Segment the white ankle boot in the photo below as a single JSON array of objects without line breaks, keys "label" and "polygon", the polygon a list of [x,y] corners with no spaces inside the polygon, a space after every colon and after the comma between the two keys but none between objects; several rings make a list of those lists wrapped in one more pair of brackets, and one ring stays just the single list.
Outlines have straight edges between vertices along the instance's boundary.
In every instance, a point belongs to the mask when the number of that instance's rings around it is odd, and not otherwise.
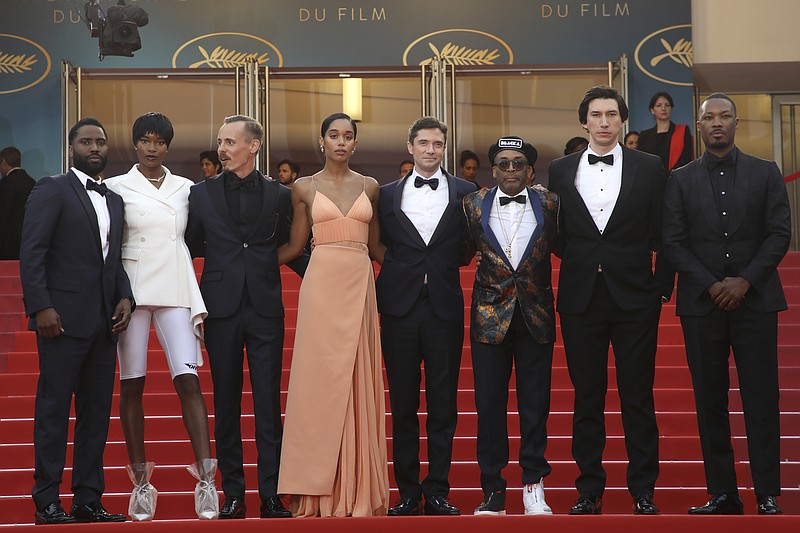
[{"label": "white ankle boot", "polygon": [[151,462],[137,463],[127,465],[126,470],[130,479],[134,485],[129,502],[128,513],[130,517],[133,521],[148,521],[153,519],[156,509],[158,492],[150,482],[155,463]]},{"label": "white ankle boot", "polygon": [[187,467],[187,469],[198,482],[194,490],[195,511],[199,519],[214,519],[218,518],[219,512],[219,500],[217,490],[215,486],[215,476],[217,468],[217,459],[206,458]]}]

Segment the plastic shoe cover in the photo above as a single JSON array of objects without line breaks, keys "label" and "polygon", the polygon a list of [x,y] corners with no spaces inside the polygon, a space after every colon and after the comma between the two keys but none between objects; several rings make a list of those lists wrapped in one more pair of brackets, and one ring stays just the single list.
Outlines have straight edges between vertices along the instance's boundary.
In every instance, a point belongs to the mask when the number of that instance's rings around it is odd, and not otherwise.
[{"label": "plastic shoe cover", "polygon": [[219,510],[219,499],[217,490],[215,484],[215,476],[217,468],[217,459],[206,458],[187,467],[187,469],[198,482],[194,490],[195,511],[199,519],[214,519],[218,518]]},{"label": "plastic shoe cover", "polygon": [[130,517],[133,521],[148,521],[153,519],[156,511],[157,499],[158,493],[155,487],[149,483],[155,466],[154,462],[127,464],[126,470],[131,481],[134,485],[129,502],[128,513]]}]

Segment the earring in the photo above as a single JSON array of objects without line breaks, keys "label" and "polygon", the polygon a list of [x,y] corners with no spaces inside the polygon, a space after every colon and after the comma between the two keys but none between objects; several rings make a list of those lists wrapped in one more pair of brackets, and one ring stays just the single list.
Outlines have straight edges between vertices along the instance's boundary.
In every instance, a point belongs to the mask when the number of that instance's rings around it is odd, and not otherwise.
[{"label": "earring", "polygon": [[320,150],[323,155],[324,153],[324,146],[320,145]]},{"label": "earring", "polygon": [[355,154],[355,150],[356,152],[355,148],[354,148],[351,153],[351,154]]}]

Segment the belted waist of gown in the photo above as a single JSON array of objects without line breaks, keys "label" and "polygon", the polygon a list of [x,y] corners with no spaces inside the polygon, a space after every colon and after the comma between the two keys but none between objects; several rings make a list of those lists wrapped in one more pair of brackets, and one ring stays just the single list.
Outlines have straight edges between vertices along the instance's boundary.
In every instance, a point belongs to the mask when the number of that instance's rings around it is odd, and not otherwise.
[{"label": "belted waist of gown", "polygon": [[315,223],[313,227],[314,246],[329,244],[343,244],[347,245],[358,244],[364,244],[368,241],[369,228],[368,224],[357,220],[345,218],[342,218],[333,220]]}]

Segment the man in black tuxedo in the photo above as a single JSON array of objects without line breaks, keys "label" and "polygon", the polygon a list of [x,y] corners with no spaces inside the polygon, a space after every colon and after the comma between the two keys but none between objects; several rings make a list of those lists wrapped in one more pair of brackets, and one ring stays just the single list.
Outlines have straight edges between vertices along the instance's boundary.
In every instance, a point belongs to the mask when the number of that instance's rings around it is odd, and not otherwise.
[{"label": "man in black tuxedo", "polygon": [[[463,196],[477,189],[475,184],[455,177],[440,167],[446,144],[447,126],[434,117],[423,117],[414,122],[410,128],[407,147],[414,160],[414,169],[404,177],[381,187],[379,216],[385,253],[376,258],[382,265],[376,284],[378,307],[381,314],[382,347],[389,386],[392,420],[394,474],[400,493],[400,502],[387,512],[391,516],[422,514],[421,497],[425,494],[424,514],[457,515],[461,512],[447,501],[453,438],[457,420],[456,398],[464,332],[464,305],[458,266],[469,263],[475,248],[468,243],[465,218],[462,209]],[[427,477],[420,483],[419,439],[420,367],[424,360],[429,467]]]},{"label": "man in black tuxedo", "polygon": [[788,308],[776,268],[791,243],[790,207],[785,186],[777,164],[744,154],[734,144],[737,120],[735,104],[724,94],[716,93],[708,96],[699,109],[697,127],[707,151],[703,156],[672,173],[665,192],[663,228],[665,253],[678,272],[677,309],[683,330],[688,364],[692,375],[707,487],[712,497],[705,505],[688,509],[690,514],[743,514],[743,506],[738,494],[728,410],[729,358],[733,349],[744,413],[751,470],[760,514],[782,514],[774,498],[780,494],[780,456],[779,399],[777,349],[777,312]]},{"label": "man in black tuxedo", "polygon": [[[117,335],[127,328],[133,306],[132,290],[121,261],[123,200],[97,181],[106,164],[108,148],[105,130],[96,119],[84,118],[71,127],[68,137],[73,166],[67,174],[42,178],[29,196],[23,228],[20,255],[20,271],[26,315],[30,317],[29,329],[37,332],[40,374],[37,390],[34,422],[35,482],[32,493],[36,508],[36,524],[79,522],[116,522],[125,520],[125,515],[108,513],[99,501],[104,491],[103,454],[107,438],[115,377]],[[60,506],[59,493],[66,453],[70,409],[73,393],[75,397],[74,457],[71,487],[74,495],[70,516]]]},{"label": "man in black tuxedo", "polygon": [[[193,186],[189,198],[189,219],[185,239],[196,256],[204,251],[205,261],[200,287],[209,314],[204,323],[206,347],[209,355],[214,391],[216,449],[225,499],[219,519],[244,518],[246,514],[242,441],[240,425],[244,350],[246,346],[256,425],[255,441],[258,452],[258,484],[262,518],[292,517],[277,495],[277,483],[282,433],[280,395],[284,333],[284,313],[277,248],[288,241],[291,216],[290,190],[276,181],[264,177],[254,166],[263,136],[263,127],[251,117],[237,115],[226,118],[218,134],[218,151],[223,173]],[[307,253],[290,264],[301,275],[309,259]]]},{"label": "man in black tuxedo", "polygon": [[36,182],[21,167],[21,153],[16,147],[10,146],[0,150],[0,173],[3,177],[0,181],[0,260],[14,260],[19,258],[22,228],[26,201]]},{"label": "man in black tuxedo", "polygon": [[658,260],[654,276],[653,253],[660,245],[661,217],[665,172],[657,157],[623,147],[618,143],[620,130],[628,117],[628,110],[623,98],[611,87],[590,88],[579,107],[579,120],[590,136],[589,148],[553,161],[549,170],[549,189],[559,195],[561,203],[560,224],[562,243],[557,309],[560,315],[568,368],[575,392],[572,453],[580,470],[576,485],[580,495],[569,514],[601,514],[606,477],[602,464],[605,435],[604,411],[607,382],[609,343],[613,346],[617,381],[628,460],[627,482],[636,514],[659,514],[652,500],[658,472],[658,435],[653,396],[657,332],[662,300],[671,296],[674,275]]}]

